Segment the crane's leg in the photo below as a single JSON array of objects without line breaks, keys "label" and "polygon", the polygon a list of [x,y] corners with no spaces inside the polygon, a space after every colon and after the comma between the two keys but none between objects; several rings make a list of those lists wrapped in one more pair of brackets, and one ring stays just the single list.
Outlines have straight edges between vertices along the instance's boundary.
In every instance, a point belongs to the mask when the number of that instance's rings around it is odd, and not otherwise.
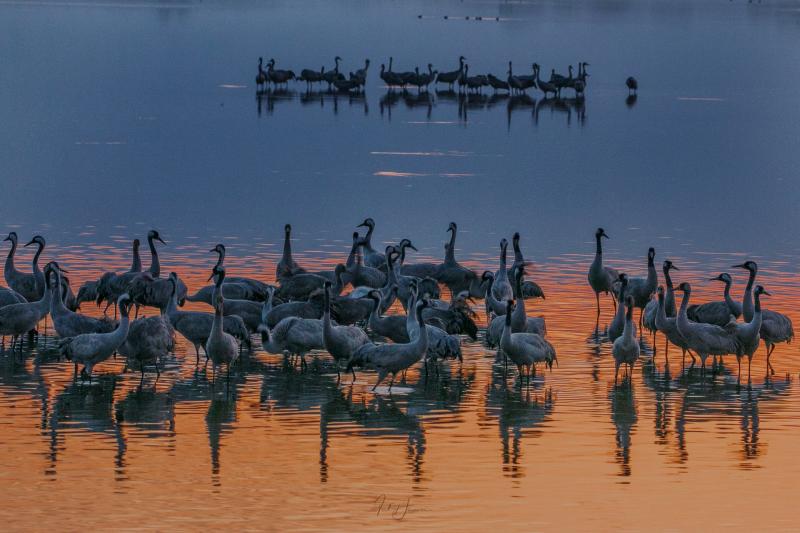
[{"label": "crane's leg", "polygon": [[520,388],[522,388],[522,384],[525,376],[522,363],[517,365],[518,369],[519,377]]},{"label": "crane's leg", "polygon": [[615,386],[617,386],[618,382],[618,376],[619,366],[621,366],[617,363],[615,363]]},{"label": "crane's leg", "polygon": [[738,368],[737,377],[737,384],[740,384],[741,380],[741,356],[737,355],[737,364]]},{"label": "crane's leg", "polygon": [[665,337],[665,365],[668,365],[669,363],[668,357],[669,339]]},{"label": "crane's leg", "polygon": [[371,390],[375,391],[377,387],[385,378],[387,374],[386,370],[381,370],[378,375],[378,378],[375,384]]},{"label": "crane's leg", "polygon": [[776,345],[774,344],[769,344],[771,345],[767,345],[767,369],[773,376],[775,373],[774,369],[772,366],[770,360],[770,358],[774,350]]},{"label": "crane's leg", "polygon": [[196,367],[199,363],[199,346],[197,345],[195,345],[196,355]]},{"label": "crane's leg", "polygon": [[596,292],[596,304],[597,316],[599,316],[601,312],[600,307],[599,292]]},{"label": "crane's leg", "polygon": [[751,369],[752,355],[748,355],[748,384],[750,384],[751,380]]},{"label": "crane's leg", "polygon": [[632,361],[630,364],[630,372],[628,380],[629,380],[629,387],[633,388],[632,387],[632,379],[634,363]]}]

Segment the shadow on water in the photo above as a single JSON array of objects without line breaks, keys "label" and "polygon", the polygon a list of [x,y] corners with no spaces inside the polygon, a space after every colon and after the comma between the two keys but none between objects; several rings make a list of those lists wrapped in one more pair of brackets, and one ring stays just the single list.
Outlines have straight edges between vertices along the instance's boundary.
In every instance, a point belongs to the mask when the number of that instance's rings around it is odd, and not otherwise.
[{"label": "shadow on water", "polygon": [[536,439],[542,435],[541,427],[551,416],[554,405],[552,390],[544,387],[545,381],[539,376],[533,379],[530,385],[525,384],[521,387],[514,383],[514,369],[505,370],[501,361],[492,366],[491,382],[487,385],[483,418],[487,422],[496,420],[501,442],[502,469],[505,476],[519,480],[525,476],[525,470],[522,461],[522,452],[521,448],[523,437]]},{"label": "shadow on water", "polygon": [[616,429],[616,435],[615,439],[616,445],[615,458],[620,468],[619,475],[626,477],[631,476],[631,445],[632,437],[637,421],[637,411],[634,388],[623,385],[618,387],[612,387],[609,394],[612,421]]}]

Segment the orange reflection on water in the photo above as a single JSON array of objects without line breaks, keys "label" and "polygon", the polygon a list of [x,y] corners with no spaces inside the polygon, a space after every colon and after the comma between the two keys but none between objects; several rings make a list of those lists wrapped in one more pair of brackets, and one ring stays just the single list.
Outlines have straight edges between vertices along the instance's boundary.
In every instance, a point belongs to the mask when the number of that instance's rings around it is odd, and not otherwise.
[{"label": "orange reflection on water", "polygon": [[[800,366],[794,345],[780,345],[772,359],[778,373],[767,381],[763,347],[754,361],[752,388],[736,387],[736,362],[730,357],[716,380],[701,383],[698,372],[682,372],[678,349],[670,349],[670,367],[664,367],[663,340],[659,335],[654,365],[649,338],[644,340],[646,356],[635,367],[631,389],[613,387],[613,364],[603,331],[611,316],[610,300],[604,300],[602,317],[595,323],[594,300],[585,278],[590,256],[573,255],[537,261],[530,276],[542,286],[548,298],[527,302],[529,314],[547,317],[548,337],[558,350],[559,368],[541,372],[528,388],[520,388],[513,368],[506,373],[496,354],[479,343],[464,342],[464,364],[443,364],[437,376],[418,365],[399,382],[393,395],[370,393],[375,374],[362,372],[352,386],[347,375],[339,385],[328,356],[320,353],[307,373],[255,348],[227,383],[210,384],[210,371],[195,366],[193,351],[180,336],[175,356],[164,362],[160,381],[148,376],[144,389],[138,390],[139,375],[113,359],[99,366],[95,384],[72,383],[72,366],[56,359],[53,338],[43,339],[35,352],[16,359],[4,355],[0,376],[0,416],[4,445],[0,448],[2,512],[8,527],[176,527],[181,528],[254,526],[272,529],[361,529],[442,528],[456,523],[465,529],[710,529],[794,528],[791,500],[799,487],[796,454],[798,406],[796,381]],[[76,285],[109,269],[125,270],[130,263],[124,242],[117,247],[67,248],[57,254]],[[176,271],[193,291],[205,284],[214,261],[210,242],[164,248],[162,272]],[[251,253],[233,243],[226,264],[229,273],[273,281],[279,246],[257,245]],[[767,305],[796,319],[800,294],[796,280],[777,263],[761,262],[760,280],[773,294]],[[722,286],[704,281],[731,258],[693,257],[682,260],[679,280],[693,281],[696,301],[720,298]],[[347,254],[347,242],[295,258],[313,270],[330,269]],[[496,267],[493,256],[476,255],[462,261],[477,270]],[[640,274],[641,260],[615,263]],[[477,302],[478,326],[485,327],[483,304]],[[733,293],[740,296],[744,280],[737,274]],[[385,512],[387,502],[406,513]],[[99,313],[91,304],[84,304],[84,312]]]}]

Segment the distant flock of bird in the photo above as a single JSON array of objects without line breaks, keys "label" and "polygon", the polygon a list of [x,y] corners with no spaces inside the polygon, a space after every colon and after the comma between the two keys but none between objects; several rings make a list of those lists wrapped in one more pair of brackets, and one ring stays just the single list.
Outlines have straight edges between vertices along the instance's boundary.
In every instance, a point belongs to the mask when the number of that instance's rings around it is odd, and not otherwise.
[{"label": "distant flock of bird", "polygon": [[[416,67],[413,71],[397,72],[393,71],[393,58],[389,57],[388,66],[381,64],[380,77],[389,89],[400,88],[404,89],[416,87],[418,91],[427,91],[430,85],[445,84],[450,91],[457,87],[459,91],[481,92],[484,87],[490,87],[495,91],[504,91],[514,94],[523,94],[529,89],[541,91],[546,99],[550,95],[560,98],[563,89],[573,90],[576,98],[582,98],[585,93],[589,75],[586,70],[588,62],[578,62],[577,73],[573,71],[573,66],[569,64],[567,75],[557,73],[552,69],[548,80],[540,78],[540,64],[532,63],[531,74],[514,74],[512,63],[509,60],[506,76],[495,76],[491,74],[482,74],[470,75],[466,57],[460,56],[458,69],[445,72],[434,71],[432,63],[427,63],[427,71]],[[370,62],[369,58],[365,60],[364,67],[353,72],[347,77],[339,70],[340,56],[335,56],[333,68],[326,70],[324,66],[319,69],[303,69],[298,76],[293,70],[280,70],[275,68],[275,60],[271,59],[267,62],[265,71],[263,57],[259,57],[256,81],[257,91],[265,90],[271,84],[276,89],[288,86],[288,82],[294,80],[305,83],[308,90],[315,84],[326,83],[329,90],[348,91],[360,91],[364,89]],[[625,81],[630,93],[638,90],[638,83],[632,76]]]},{"label": "distant flock of bird", "polygon": [[[3,273],[9,288],[0,288],[0,336],[10,336],[12,352],[28,338],[33,342],[41,321],[51,319],[61,354],[81,369],[81,378],[91,380],[93,368],[119,352],[131,367],[139,366],[143,383],[147,364],[159,374],[158,362],[174,349],[176,331],[193,345],[198,365],[202,349],[214,370],[225,364],[229,373],[243,349],[250,348],[250,335],[259,334],[264,351],[299,359],[303,370],[307,353],[324,351],[331,355],[340,379],[342,366],[355,377],[356,367],[377,372],[374,389],[391,374],[390,391],[396,376],[420,362],[437,373],[441,361],[462,361],[462,335],[477,341],[479,329],[470,303],[483,298],[487,319],[483,340],[518,367],[521,382],[535,374],[537,363],[552,368],[557,361],[556,350],[548,340],[545,318],[527,316],[526,299],[545,296],[540,286],[524,277],[529,264],[521,252],[519,232],[512,235],[513,261],[508,262],[508,240],[501,239],[498,270],[478,272],[459,264],[454,254],[458,225],[450,223],[443,261],[413,263],[406,260],[408,250],[417,250],[408,238],[379,252],[372,245],[375,222],[369,217],[360,224],[366,234],[353,233],[349,256],[332,270],[310,271],[292,259],[291,226],[285,225],[283,253],[275,268],[276,285],[252,278],[228,275],[225,267],[226,247],[220,243],[209,251],[217,255],[208,280],[214,282],[191,294],[175,272],[163,278],[156,243],[166,244],[155,229],[146,235],[152,264],[144,271],[139,252],[140,240],[133,240],[133,260],[127,272],[106,272],[98,280],[85,282],[74,295],[65,269],[55,260],[38,267],[47,241],[37,234],[26,246],[37,245],[31,273],[19,271],[14,264],[19,237],[12,231],[5,240],[11,244]],[[596,231],[596,254],[587,276],[600,314],[600,293],[611,294],[616,314],[607,329],[615,362],[615,384],[621,364],[631,371],[641,352],[633,316],[634,307],[640,309],[639,327],[660,333],[694,359],[699,355],[705,372],[706,357],[732,355],[751,360],[762,338],[766,346],[768,370],[775,345],[794,338],[790,318],[760,306],[767,291],[756,283],[757,265],[750,260],[736,266],[750,272],[742,303],[731,297],[731,278],[726,272],[714,278],[726,283],[722,301],[690,306],[691,286],[685,282],[674,288],[670,272],[678,269],[670,260],[663,263],[665,287],[659,285],[652,247],[647,254],[647,278],[631,277],[603,264],[602,239],[608,237],[602,227]],[[101,319],[78,313],[82,301],[106,305]],[[206,303],[214,313],[182,310],[185,301]],[[142,306],[159,309],[159,315],[137,318]],[[397,301],[406,314],[384,314]],[[683,292],[682,304],[676,309],[674,290]],[[450,300],[441,300],[442,286],[450,292]],[[107,315],[114,305],[114,319]]]}]

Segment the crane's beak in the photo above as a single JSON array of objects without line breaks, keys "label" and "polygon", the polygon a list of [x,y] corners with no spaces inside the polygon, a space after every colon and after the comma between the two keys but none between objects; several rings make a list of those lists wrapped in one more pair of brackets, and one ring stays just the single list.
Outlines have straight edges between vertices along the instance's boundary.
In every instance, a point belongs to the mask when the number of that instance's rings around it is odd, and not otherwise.
[{"label": "crane's beak", "polygon": [[673,270],[679,271],[680,269],[677,267],[673,265],[670,265],[670,269]]},{"label": "crane's beak", "polygon": [[764,290],[763,293],[764,294],[770,296],[772,296],[771,293],[767,292],[769,291]]},{"label": "crane's beak", "polygon": [[163,244],[167,245],[166,244],[166,242],[159,236],[160,237],[156,237],[156,241],[157,240]]},{"label": "crane's beak", "polygon": [[744,265],[746,264],[736,264],[738,265],[733,265],[732,268],[738,268],[744,269],[748,268]]},{"label": "crane's beak", "polygon": [[23,245],[26,247],[36,243],[36,241],[34,240],[29,241],[27,244]]},{"label": "crane's beak", "polygon": [[215,248],[213,248],[208,251],[210,252],[217,252],[217,249]]},{"label": "crane's beak", "polygon": [[410,248],[416,251],[418,251],[418,250],[414,245],[409,243],[408,246],[408,248]]}]

